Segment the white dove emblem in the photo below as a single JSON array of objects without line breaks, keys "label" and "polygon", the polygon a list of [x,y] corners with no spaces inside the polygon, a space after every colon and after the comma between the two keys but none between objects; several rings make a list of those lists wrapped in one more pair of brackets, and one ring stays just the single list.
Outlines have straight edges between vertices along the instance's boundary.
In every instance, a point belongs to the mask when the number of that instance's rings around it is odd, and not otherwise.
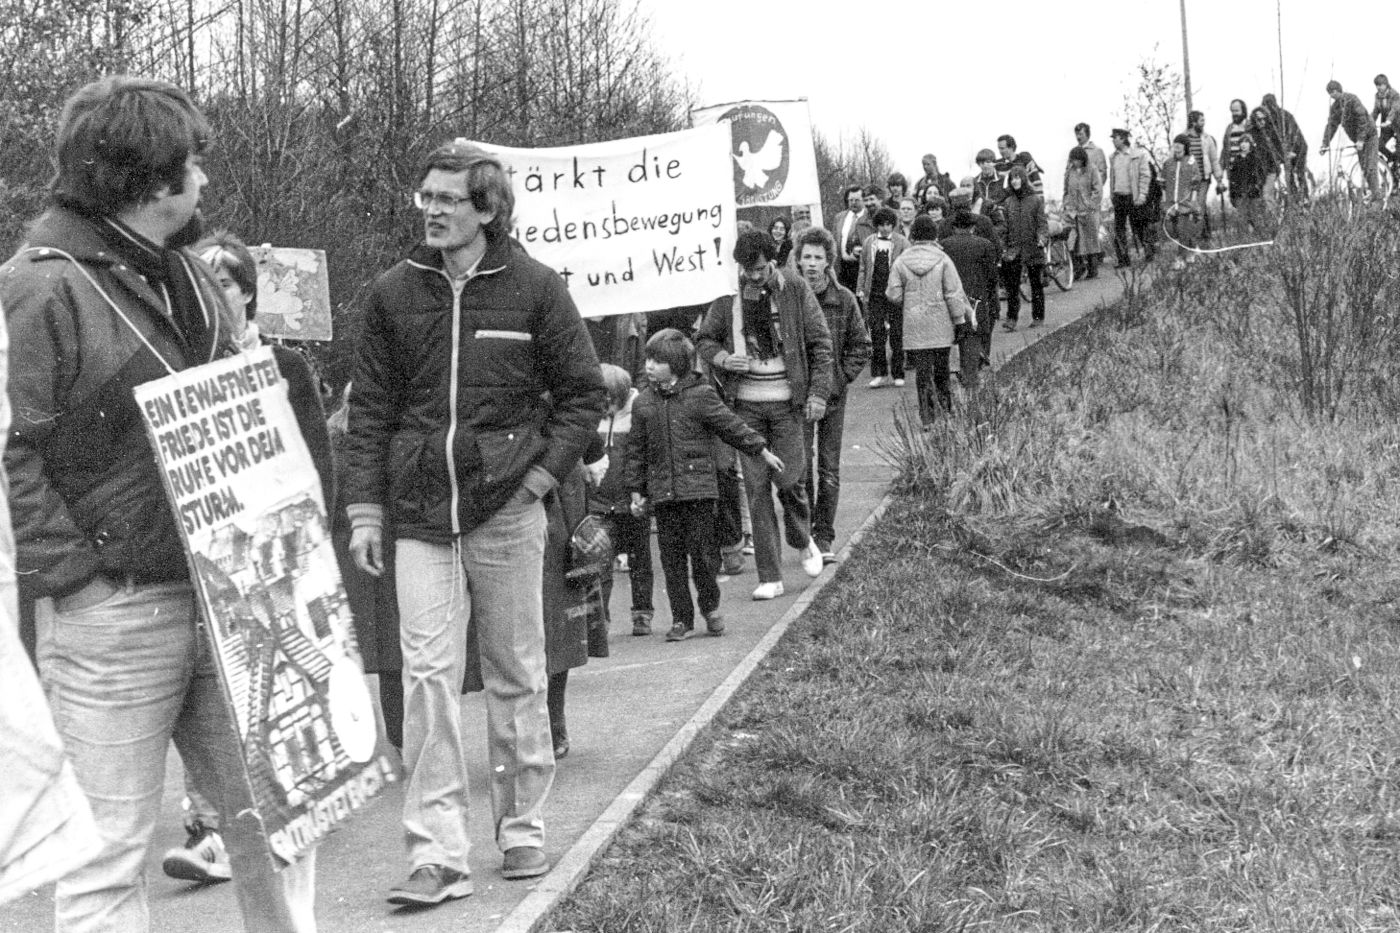
[{"label": "white dove emblem", "polygon": [[771,129],[762,146],[756,151],[751,151],[749,141],[742,141],[739,146],[740,154],[730,154],[743,172],[743,184],[750,189],[761,189],[767,183],[769,175],[781,165],[785,141],[782,133]]}]

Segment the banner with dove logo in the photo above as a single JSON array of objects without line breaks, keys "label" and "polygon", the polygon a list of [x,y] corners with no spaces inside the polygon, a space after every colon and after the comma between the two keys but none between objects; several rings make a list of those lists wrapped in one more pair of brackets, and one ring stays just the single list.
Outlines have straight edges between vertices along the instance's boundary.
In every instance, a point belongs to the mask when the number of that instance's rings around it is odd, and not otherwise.
[{"label": "banner with dove logo", "polygon": [[740,207],[813,205],[821,202],[807,100],[788,101],[744,101],[701,108],[690,112],[694,125],[699,126],[725,121],[729,123],[732,137],[731,156],[734,178],[736,204]]}]

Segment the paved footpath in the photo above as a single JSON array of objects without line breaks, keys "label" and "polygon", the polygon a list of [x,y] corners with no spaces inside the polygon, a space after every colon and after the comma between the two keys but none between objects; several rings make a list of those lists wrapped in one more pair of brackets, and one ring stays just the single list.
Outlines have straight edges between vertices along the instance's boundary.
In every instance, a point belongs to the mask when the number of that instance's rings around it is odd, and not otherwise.
[{"label": "paved footpath", "polygon": [[[608,834],[593,826],[607,810],[610,821],[642,799],[665,767],[648,767],[808,589],[826,584],[835,568],[813,581],[802,573],[796,552],[784,548],[785,597],[760,604],[749,599],[756,582],[750,557],[744,573],[721,585],[729,629],[721,639],[699,635],[676,645],[663,641],[669,619],[657,564],[655,634],[645,639],[630,636],[628,587],[621,577],[614,589],[611,658],[594,660],[571,673],[567,708],[572,751],[560,764],[546,814],[549,859],[583,867],[593,858],[589,846]],[[397,786],[321,844],[317,858],[317,915],[320,933],[370,933],[376,931],[484,933],[501,929],[524,933],[566,886],[565,868],[533,881],[504,882],[499,875],[500,855],[493,842],[485,781],[485,715],[478,695],[462,699],[468,750],[480,750],[471,760],[474,896],[425,911],[394,910],[384,899],[389,887],[406,876],[399,817],[402,794]],[[914,402],[912,371],[904,388],[867,389],[868,376],[857,381],[848,404],[836,549],[842,548],[885,497],[892,470],[880,454],[881,439],[891,434],[892,410],[901,401]],[[157,933],[238,933],[242,927],[230,884],[196,888],[163,876],[159,862],[164,849],[184,842],[179,802],[183,793],[178,759],[172,753],[168,762],[163,820],[156,830],[147,867],[150,883],[151,929]],[[1069,294],[1047,289],[1047,325],[1028,329],[1028,302],[1017,332],[995,331],[992,356],[998,362],[1121,293],[1118,279],[1106,268],[1096,281],[1077,283]],[[51,929],[52,891],[45,889],[0,909],[0,931],[35,933]]]}]

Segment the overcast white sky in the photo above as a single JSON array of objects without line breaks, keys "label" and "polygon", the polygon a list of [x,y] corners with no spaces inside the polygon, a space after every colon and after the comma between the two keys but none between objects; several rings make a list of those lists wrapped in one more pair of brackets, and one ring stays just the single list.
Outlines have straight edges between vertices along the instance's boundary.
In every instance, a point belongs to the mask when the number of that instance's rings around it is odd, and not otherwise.
[{"label": "overcast white sky", "polygon": [[[995,0],[880,0],[868,3],[806,2],[639,0],[658,45],[697,89],[698,106],[744,99],[808,98],[815,127],[832,137],[864,125],[886,142],[897,167],[913,180],[919,175],[921,154],[932,150],[955,179],[972,172],[972,156],[1008,132],[1057,179],[1073,141],[1072,126],[1081,120],[1091,123],[1095,141],[1109,150],[1109,129],[1121,123],[1123,93],[1135,86],[1135,65],[1152,56],[1181,68],[1180,0]],[[1371,107],[1374,75],[1383,71],[1400,84],[1400,50],[1395,41],[1400,14],[1382,0],[1282,0],[1284,86],[1279,100],[1298,117],[1312,153],[1318,149],[1327,115],[1326,82],[1334,76]],[[1193,104],[1206,114],[1208,131],[1219,139],[1232,97],[1242,97],[1253,107],[1267,91],[1279,92],[1276,0],[1187,0]],[[1311,167],[1321,175],[1322,161],[1313,154]]]}]

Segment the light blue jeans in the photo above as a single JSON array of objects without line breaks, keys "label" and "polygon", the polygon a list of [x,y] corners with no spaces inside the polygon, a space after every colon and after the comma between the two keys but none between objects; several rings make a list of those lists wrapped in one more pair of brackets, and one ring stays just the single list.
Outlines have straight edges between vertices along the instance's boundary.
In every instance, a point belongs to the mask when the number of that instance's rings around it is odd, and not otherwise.
[{"label": "light blue jeans", "polygon": [[106,601],[81,611],[63,612],[42,600],[36,614],[38,664],[53,716],[83,790],[90,801],[103,846],[99,858],[60,881],[55,892],[56,928],[61,933],[143,933],[149,929],[144,860],[160,809],[168,747],[172,737],[191,776],[222,814],[222,832],[229,855],[237,898],[248,933],[307,933],[314,930],[314,852],[280,874],[275,872],[252,807],[238,742],[189,583],[124,587]]},{"label": "light blue jeans", "polygon": [[400,538],[396,547],[404,684],[404,760],[407,772],[403,819],[411,868],[434,864],[468,872],[468,776],[460,720],[468,624],[475,626],[485,690],[491,801],[498,847],[544,846],[543,808],[556,771],[546,701],[547,684],[542,589],[546,520],[542,502],[512,500],[482,525],[461,536],[454,547]]}]

